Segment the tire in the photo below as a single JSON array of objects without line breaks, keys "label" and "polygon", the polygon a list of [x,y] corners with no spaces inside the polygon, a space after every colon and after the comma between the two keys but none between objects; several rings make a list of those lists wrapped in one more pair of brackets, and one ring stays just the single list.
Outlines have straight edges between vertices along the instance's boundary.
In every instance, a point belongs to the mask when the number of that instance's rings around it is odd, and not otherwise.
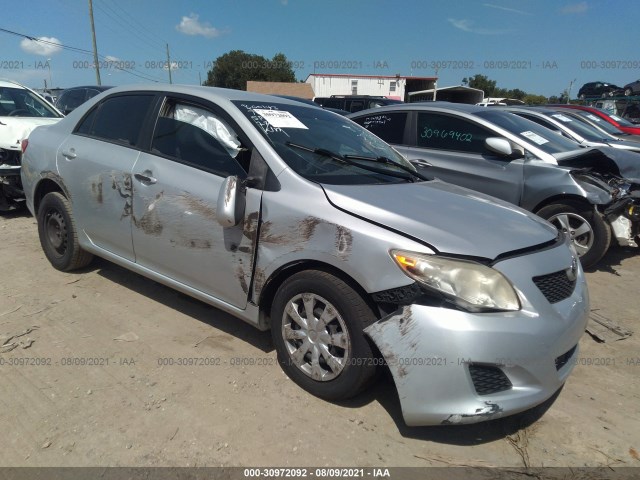
[{"label": "tire", "polygon": [[562,204],[552,204],[544,207],[535,213],[553,224],[560,230],[569,234],[578,254],[583,267],[588,268],[596,264],[605,254],[611,244],[611,229],[600,214],[591,208],[586,208],[582,205],[567,202]]},{"label": "tire", "polygon": [[[327,272],[310,270],[294,274],[282,284],[275,295],[271,313],[271,323],[272,334],[280,365],[288,376],[301,387],[313,395],[331,401],[342,400],[355,396],[366,388],[373,378],[376,371],[373,352],[362,330],[377,320],[373,312],[359,294],[343,281]],[[305,302],[313,309],[314,323],[321,319],[324,313],[330,321],[319,328],[308,324]]]},{"label": "tire", "polygon": [[47,258],[54,268],[63,271],[71,271],[86,266],[91,262],[93,255],[83,250],[79,245],[75,223],[72,215],[69,201],[61,194],[57,192],[50,192],[42,200],[37,215],[39,236],[42,248]]}]

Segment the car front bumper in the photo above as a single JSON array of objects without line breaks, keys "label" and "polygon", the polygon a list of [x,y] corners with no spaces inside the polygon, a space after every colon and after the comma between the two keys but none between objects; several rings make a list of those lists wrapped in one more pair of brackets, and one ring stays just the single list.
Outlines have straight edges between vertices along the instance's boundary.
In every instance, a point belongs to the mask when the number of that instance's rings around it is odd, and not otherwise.
[{"label": "car front bumper", "polygon": [[[550,304],[531,278],[571,267],[572,260],[565,245],[557,247],[501,261],[493,266],[510,279],[518,292],[522,305],[521,310],[514,312],[474,313],[415,304],[407,306],[367,327],[364,332],[376,343],[392,374],[398,391],[404,420],[410,426],[475,423],[525,411],[545,401],[561,388],[573,368],[578,352],[577,344],[585,330],[589,311],[588,292],[582,269],[573,262],[577,277],[573,294],[561,301]],[[511,387],[491,393],[491,382],[506,378]],[[497,374],[478,383],[477,369]],[[483,391],[489,381],[489,392]]]}]

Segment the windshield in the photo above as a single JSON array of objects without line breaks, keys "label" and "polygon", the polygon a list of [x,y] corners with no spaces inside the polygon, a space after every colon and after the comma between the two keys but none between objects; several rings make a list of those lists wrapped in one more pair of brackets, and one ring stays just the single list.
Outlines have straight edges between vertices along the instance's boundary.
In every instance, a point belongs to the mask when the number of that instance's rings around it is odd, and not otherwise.
[{"label": "windshield", "polygon": [[300,175],[314,182],[332,184],[354,184],[395,183],[418,180],[415,168],[395,150],[379,138],[350,120],[338,115],[316,107],[268,102],[232,101],[270,143],[287,165]]},{"label": "windshield", "polygon": [[624,133],[619,129],[612,124],[605,120],[601,118],[597,115],[588,111],[578,110],[570,112],[583,119],[586,119],[587,122],[595,125],[599,128],[610,134],[610,135],[619,136]]},{"label": "windshield", "polygon": [[57,118],[61,118],[61,115],[48,105],[36,94],[23,88],[4,87],[0,87],[0,117],[7,117],[9,116],[22,117]]},{"label": "windshield", "polygon": [[605,138],[605,134],[596,128],[578,118],[570,116],[564,112],[558,112],[556,113],[551,113],[550,116],[563,124],[569,129],[582,137],[586,140],[592,142],[600,142],[612,140],[611,137]]},{"label": "windshield", "polygon": [[506,129],[511,133],[535,146],[546,153],[551,154],[560,153],[575,150],[579,148],[578,144],[557,134],[545,127],[512,113],[490,109],[473,114]]},{"label": "windshield", "polygon": [[625,119],[616,115],[612,114],[608,112],[603,112],[604,114],[608,116],[614,120],[620,125],[626,127],[635,127],[638,126]]}]

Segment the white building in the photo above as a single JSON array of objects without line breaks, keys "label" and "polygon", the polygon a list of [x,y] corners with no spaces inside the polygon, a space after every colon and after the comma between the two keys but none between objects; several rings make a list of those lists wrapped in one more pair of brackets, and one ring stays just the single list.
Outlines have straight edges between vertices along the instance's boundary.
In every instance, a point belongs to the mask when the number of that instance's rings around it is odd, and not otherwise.
[{"label": "white building", "polygon": [[398,75],[392,76],[337,74],[314,74],[309,75],[306,80],[312,87],[316,97],[329,97],[333,95],[362,95],[381,96],[393,99],[406,100],[409,92],[425,90],[434,87],[437,77],[406,77]]}]

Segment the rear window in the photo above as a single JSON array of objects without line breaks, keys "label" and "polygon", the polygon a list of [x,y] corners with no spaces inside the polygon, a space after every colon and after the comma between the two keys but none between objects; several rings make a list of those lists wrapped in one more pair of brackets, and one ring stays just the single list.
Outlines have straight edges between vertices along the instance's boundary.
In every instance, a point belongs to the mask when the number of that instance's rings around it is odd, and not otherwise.
[{"label": "rear window", "polygon": [[76,129],[76,133],[79,133],[128,146],[136,145],[141,127],[155,95],[145,94],[143,95],[125,95],[108,98],[96,107],[98,109],[85,116]]}]

